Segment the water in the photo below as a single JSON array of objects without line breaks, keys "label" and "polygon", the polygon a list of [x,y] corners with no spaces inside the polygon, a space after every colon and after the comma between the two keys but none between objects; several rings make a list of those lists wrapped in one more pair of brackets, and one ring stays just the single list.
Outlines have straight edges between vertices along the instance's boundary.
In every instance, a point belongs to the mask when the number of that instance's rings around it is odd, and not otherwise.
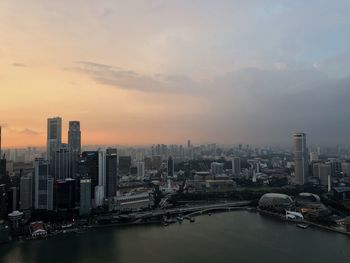
[{"label": "water", "polygon": [[350,238],[343,235],[311,228],[301,229],[293,225],[254,213],[241,211],[196,217],[196,223],[190,223],[186,221],[182,224],[175,224],[167,227],[157,226],[141,226],[135,227],[102,229],[81,234],[67,234],[46,240],[26,241],[17,242],[0,246],[0,263],[33,263],[48,262],[52,263],[61,262],[67,263],[74,262],[94,263],[99,262],[131,263],[136,262],[168,263],[224,262],[316,262],[347,262],[350,258]]}]

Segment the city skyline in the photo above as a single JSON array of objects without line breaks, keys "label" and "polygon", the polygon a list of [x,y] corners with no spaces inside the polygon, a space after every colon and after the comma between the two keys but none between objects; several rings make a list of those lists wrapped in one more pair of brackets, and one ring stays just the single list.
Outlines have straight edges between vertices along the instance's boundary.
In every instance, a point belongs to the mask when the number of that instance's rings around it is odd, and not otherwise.
[{"label": "city skyline", "polygon": [[1,88],[0,122],[4,130],[4,147],[14,146],[45,145],[45,118],[60,115],[66,120],[80,120],[84,131],[83,144],[148,144],[156,142],[178,143],[192,137],[199,142],[215,141],[219,143],[290,144],[290,134],[301,131],[311,135],[310,140],[316,144],[340,144],[349,141],[350,127],[344,120],[349,119],[348,88],[350,76],[346,69],[350,63],[350,23],[348,13],[350,5],[347,1],[337,1],[337,5],[329,1],[316,2],[312,1],[215,1],[127,1],[100,2],[62,1],[58,2],[46,1],[5,1],[0,2],[0,29],[3,33],[1,41],[0,84]]}]

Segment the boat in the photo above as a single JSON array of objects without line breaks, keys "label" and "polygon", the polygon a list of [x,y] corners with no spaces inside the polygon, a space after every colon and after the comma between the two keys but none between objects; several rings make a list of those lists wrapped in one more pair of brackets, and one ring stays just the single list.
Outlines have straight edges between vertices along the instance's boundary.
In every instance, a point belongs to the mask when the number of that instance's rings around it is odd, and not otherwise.
[{"label": "boat", "polygon": [[308,228],[310,226],[308,224],[300,223],[295,225],[298,227],[304,229]]}]

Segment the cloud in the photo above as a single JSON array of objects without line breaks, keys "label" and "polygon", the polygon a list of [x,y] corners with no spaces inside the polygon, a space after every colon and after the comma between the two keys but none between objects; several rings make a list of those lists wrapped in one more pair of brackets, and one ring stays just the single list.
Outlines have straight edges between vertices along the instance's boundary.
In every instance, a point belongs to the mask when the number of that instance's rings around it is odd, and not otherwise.
[{"label": "cloud", "polygon": [[23,63],[13,63],[12,66],[17,67],[27,67],[27,65]]},{"label": "cloud", "polygon": [[35,135],[40,135],[41,133],[37,131],[27,128],[14,128],[10,126],[6,123],[2,124],[0,124],[1,127],[8,132],[13,133],[26,135],[37,136]]},{"label": "cloud", "polygon": [[77,61],[78,66],[72,69],[90,76],[98,83],[111,86],[122,89],[146,92],[160,92],[181,93],[185,91],[188,92],[192,91],[197,88],[197,84],[190,77],[183,75],[163,75],[165,74],[147,75],[141,74],[132,70],[127,70],[109,65],[86,61]]}]

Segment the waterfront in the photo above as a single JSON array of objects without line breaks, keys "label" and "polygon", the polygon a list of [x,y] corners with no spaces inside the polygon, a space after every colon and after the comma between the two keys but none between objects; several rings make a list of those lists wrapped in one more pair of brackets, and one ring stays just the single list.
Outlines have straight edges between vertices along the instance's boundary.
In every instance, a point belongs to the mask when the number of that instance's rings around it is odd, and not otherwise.
[{"label": "waterfront", "polygon": [[6,263],[75,262],[158,262],[246,262],[282,262],[317,262],[344,261],[350,257],[350,241],[349,237],[334,233],[311,228],[301,229],[292,224],[290,224],[254,213],[243,211],[215,214],[211,216],[205,215],[196,218],[196,223],[190,223],[186,221],[182,224],[174,224],[167,227],[157,226],[139,226],[120,228],[109,228],[78,234],[67,234],[46,240],[26,241],[20,241],[0,246],[0,262]]}]

